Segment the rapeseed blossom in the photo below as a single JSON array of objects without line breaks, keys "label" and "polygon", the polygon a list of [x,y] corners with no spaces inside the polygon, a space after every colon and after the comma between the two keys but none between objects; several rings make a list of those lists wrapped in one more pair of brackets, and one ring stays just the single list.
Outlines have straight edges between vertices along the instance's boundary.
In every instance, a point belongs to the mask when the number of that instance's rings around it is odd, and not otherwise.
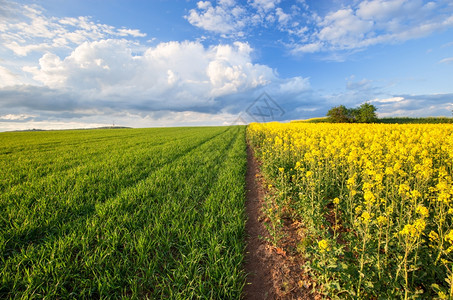
[{"label": "rapeseed blossom", "polygon": [[[275,175],[278,168],[285,168],[286,182],[282,181],[282,175],[272,182],[276,189],[284,187],[289,200],[281,203],[291,203],[292,214],[313,228],[312,236],[323,237],[333,235],[333,240],[323,239],[313,245],[314,250],[331,260],[336,259],[333,249],[347,249],[351,258],[347,270],[355,270],[355,273],[339,276],[335,272],[324,269],[324,278],[354,278],[352,274],[360,274],[356,282],[346,286],[356,286],[351,294],[358,294],[363,277],[370,286],[373,281],[391,277],[401,286],[392,292],[395,297],[403,290],[405,294],[418,293],[418,286],[425,284],[416,280],[423,277],[416,265],[431,265],[439,275],[448,271],[439,262],[452,261],[453,243],[453,126],[449,124],[413,124],[403,125],[381,124],[346,124],[270,123],[266,124],[251,124],[246,132],[262,164],[263,171]],[[447,282],[437,282],[447,291],[453,291]],[[334,212],[336,220],[322,220]],[[413,281],[407,281],[408,272],[412,273]],[[446,296],[453,297],[453,292]]]},{"label": "rapeseed blossom", "polygon": [[324,240],[318,241],[318,246],[320,250],[321,253],[326,252],[330,250],[329,246],[329,242],[327,240],[323,239]]},{"label": "rapeseed blossom", "polygon": [[428,208],[425,207],[421,205],[419,205],[416,210],[416,212],[420,214],[423,217],[427,217],[429,216],[429,212]]}]

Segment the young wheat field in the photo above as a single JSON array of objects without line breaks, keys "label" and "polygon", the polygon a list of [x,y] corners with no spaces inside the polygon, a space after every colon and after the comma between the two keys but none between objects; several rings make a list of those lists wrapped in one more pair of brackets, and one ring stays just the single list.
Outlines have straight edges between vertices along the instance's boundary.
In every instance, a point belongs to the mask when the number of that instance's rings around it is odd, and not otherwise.
[{"label": "young wheat field", "polygon": [[236,299],[240,297],[245,277],[242,267],[244,243],[244,181],[246,166],[245,127],[231,127],[94,130],[0,133],[0,157],[0,225],[1,277],[0,298],[72,298],[160,298],[189,299],[193,298]]}]

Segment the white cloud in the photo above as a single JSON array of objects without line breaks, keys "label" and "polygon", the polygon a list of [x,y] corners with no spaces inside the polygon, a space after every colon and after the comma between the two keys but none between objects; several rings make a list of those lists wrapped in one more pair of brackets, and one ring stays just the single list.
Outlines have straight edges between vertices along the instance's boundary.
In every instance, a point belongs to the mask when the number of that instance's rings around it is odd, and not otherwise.
[{"label": "white cloud", "polygon": [[141,33],[140,30],[136,29],[128,29],[122,28],[117,30],[119,36],[124,36],[124,37],[128,36],[137,37],[145,37],[146,35],[145,33]]},{"label": "white cloud", "polygon": [[361,49],[377,44],[396,43],[429,35],[436,31],[442,30],[453,27],[453,6],[447,1],[428,2],[420,0],[372,0],[352,1],[351,5],[343,6],[339,9],[332,10],[321,16],[304,1],[299,1],[284,11],[280,5],[280,0],[252,0],[239,4],[231,0],[214,3],[210,1],[201,1],[197,3],[197,8],[190,10],[186,18],[192,25],[225,37],[235,38],[243,37],[252,32],[252,28],[274,28],[286,34],[283,38],[293,54],[301,53],[328,52]]},{"label": "white cloud", "polygon": [[11,86],[19,84],[21,84],[20,78],[15,74],[8,69],[2,66],[0,66],[0,88],[7,86]]},{"label": "white cloud", "polygon": [[246,10],[240,6],[234,6],[234,1],[220,1],[218,5],[214,6],[208,1],[199,1],[197,4],[198,11],[195,9],[191,9],[185,18],[193,25],[212,32],[224,34],[237,33],[246,26]]},{"label": "white cloud", "polygon": [[5,114],[7,115],[2,115],[0,116],[0,120],[17,121],[21,121],[29,119],[34,117],[37,115],[25,114]]},{"label": "white cloud", "polygon": [[69,55],[63,58],[51,53],[44,54],[39,61],[39,66],[24,67],[24,71],[29,72],[38,83],[50,88],[79,94],[81,98],[88,100],[100,100],[112,102],[124,101],[130,98],[130,106],[156,107],[158,109],[187,109],[199,106],[208,107],[213,106],[218,97],[244,92],[265,86],[276,80],[276,76],[273,70],[267,66],[253,63],[251,57],[252,50],[248,44],[239,42],[229,45],[219,45],[206,48],[198,42],[176,42],[162,43],[148,49],[141,55],[132,54],[136,45],[126,40],[116,40],[111,39],[92,42],[86,42],[79,46]]},{"label": "white cloud", "polygon": [[299,23],[289,23],[292,18],[292,14],[285,13],[281,7],[278,7],[280,0],[254,0],[239,4],[231,0],[223,0],[214,4],[210,1],[198,1],[196,9],[191,9],[185,17],[192,25],[214,33],[221,34],[222,37],[236,38],[245,36],[247,31],[252,27],[261,26],[268,28],[274,26],[281,31],[292,32],[300,32]]},{"label": "white cloud", "polygon": [[87,41],[94,41],[102,39],[122,37],[144,37],[147,35],[136,29],[120,28],[119,30],[112,26],[91,21],[90,17],[67,18],[47,17],[40,6],[21,5],[9,2],[9,7],[8,16],[14,15],[14,18],[10,17],[0,18],[0,39],[5,47],[9,49],[19,56],[26,56],[33,52],[40,52],[58,49],[71,49],[73,45],[78,45]]},{"label": "white cloud", "polygon": [[420,117],[437,116],[451,116],[451,111],[453,100],[453,94],[431,94],[429,95],[395,95],[389,98],[377,98],[370,101],[378,107],[379,116],[383,117],[410,116]]},{"label": "white cloud", "polygon": [[290,51],[294,54],[301,53],[314,53],[319,51],[322,49],[323,45],[321,42],[312,42],[314,43],[302,44],[296,44],[291,47],[294,48]]},{"label": "white cloud", "polygon": [[[407,5],[407,1],[405,0],[383,1],[385,0],[375,0],[371,1],[362,1],[358,6],[357,12],[357,16],[362,18],[366,20],[386,20],[390,18],[398,16],[402,11],[402,9],[405,4]],[[411,2],[417,2],[416,0]]]},{"label": "white cloud", "polygon": [[319,40],[336,47],[345,48],[354,47],[354,45],[360,42],[365,36],[368,31],[372,28],[373,24],[371,21],[365,21],[356,16],[352,10],[353,9],[343,9],[327,15],[322,22],[319,23],[321,28],[317,36]]},{"label": "white cloud", "polygon": [[448,63],[453,63],[453,57],[447,57],[449,58],[445,58],[439,61],[439,63],[450,64]]},{"label": "white cloud", "polygon": [[[453,6],[447,1],[427,2],[419,0],[372,0],[370,1],[356,1],[351,5],[329,12],[323,17],[318,16],[316,12],[310,10],[306,4],[302,5],[304,13],[297,18],[293,16],[292,19],[302,24],[306,23],[310,30],[305,31],[298,42],[292,43],[292,53],[310,53],[324,51],[334,51],[356,49],[362,49],[373,45],[387,43],[397,43],[426,36],[435,32],[453,27]],[[287,28],[287,32],[293,32],[294,28]]]},{"label": "white cloud", "polygon": [[280,2],[280,0],[252,0],[251,3],[251,5],[257,9],[258,11],[267,12],[268,12],[276,8],[276,7]]},{"label": "white cloud", "polygon": [[279,6],[276,10],[276,14],[278,18],[278,22],[282,25],[287,25],[290,20],[291,20],[291,16],[290,15],[285,13]]},{"label": "white cloud", "polygon": [[[26,72],[33,74],[33,79],[46,85],[50,87],[63,87],[67,78],[63,75],[64,69],[63,63],[57,55],[51,53],[47,53],[39,59],[40,68],[36,67],[26,66],[22,69]],[[40,70],[45,70],[45,72],[41,72]]]},{"label": "white cloud", "polygon": [[[67,120],[79,129],[81,123],[99,124],[105,115],[121,112],[128,114],[124,119],[135,117],[142,126],[150,126],[148,120],[158,120],[161,116],[194,118],[203,123],[210,123],[209,118],[232,119],[265,89],[272,91],[283,103],[298,91],[305,91],[310,88],[308,79],[298,77],[285,79],[279,77],[272,68],[253,62],[253,50],[247,43],[241,42],[205,46],[199,41],[192,41],[160,43],[151,47],[144,45],[134,38],[146,36],[138,30],[111,26],[94,22],[89,17],[62,18],[48,17],[40,7],[13,4],[15,13],[0,20],[0,51],[21,56],[20,62],[5,59],[0,67],[0,110],[5,117],[2,122],[28,123],[37,128],[61,128],[60,122]],[[217,6],[232,17],[233,28],[241,28],[245,12],[244,7],[231,0],[220,0]],[[218,13],[219,9],[207,1],[199,1],[197,12],[213,10]],[[287,18],[281,10],[281,23]],[[34,116],[32,121],[25,116]],[[272,7],[267,4],[263,7]]]},{"label": "white cloud", "polygon": [[[21,56],[21,62],[5,61],[0,68],[0,109],[4,117],[1,121],[8,128],[15,122],[19,128],[80,128],[86,123],[88,127],[111,124],[109,114],[129,126],[179,125],[214,124],[233,122],[239,112],[247,107],[264,90],[269,90],[282,104],[299,100],[300,94],[310,89],[308,77],[280,78],[271,67],[253,62],[253,50],[248,43],[242,42],[204,46],[201,41],[166,42],[149,47],[134,39],[144,37],[144,33],[134,29],[120,28],[94,22],[88,17],[63,18],[47,17],[40,7],[15,5],[15,16],[0,19],[0,50]],[[220,0],[215,6],[208,1],[199,1],[196,10],[191,11],[187,18],[203,27],[214,30],[221,28],[220,33],[241,36],[240,29],[251,23],[277,22],[281,25],[288,23],[290,16],[277,7],[278,1],[258,1],[259,8],[254,8],[251,3],[244,5],[232,0]],[[249,9],[255,10],[253,14],[247,15]],[[267,13],[259,16],[258,10]]]},{"label": "white cloud", "polygon": [[390,97],[392,98],[379,99],[375,99],[370,101],[370,102],[381,103],[391,103],[400,102],[406,99],[403,97]]},{"label": "white cloud", "polygon": [[10,119],[0,117],[0,131],[42,129],[46,130],[55,129],[74,129],[93,128],[111,126],[126,126],[138,128],[143,127],[157,127],[180,126],[208,126],[231,125],[238,125],[238,115],[224,112],[214,114],[189,111],[178,112],[170,111],[159,111],[145,114],[129,113],[112,113],[66,120],[57,120],[53,119],[47,120],[40,120],[30,119],[37,116],[23,116],[29,118],[24,120],[20,115],[14,116]]},{"label": "white cloud", "polygon": [[29,130],[37,129],[44,130],[49,130],[72,129],[79,129],[94,128],[106,126],[112,126],[112,123],[106,123],[94,122],[90,123],[86,122],[69,121],[39,121],[17,122],[3,122],[0,118],[0,131],[6,131]]},{"label": "white cloud", "polygon": [[309,79],[298,76],[285,81],[280,86],[280,93],[278,94],[285,94],[290,93],[288,94],[300,93],[309,89],[310,88]]},{"label": "white cloud", "polygon": [[[35,81],[34,85],[25,84],[0,88],[0,111],[13,115],[34,115],[33,120],[5,120],[1,122],[22,122],[17,128],[63,128],[63,121],[73,122],[70,128],[81,128],[80,124],[111,124],[110,115],[122,112],[129,115],[115,118],[121,121],[123,125],[139,127],[169,125],[232,124],[240,112],[246,109],[261,92],[268,91],[283,106],[295,102],[304,106],[311,105],[301,96],[310,90],[309,79],[300,77],[281,78],[268,66],[254,63],[252,59],[253,49],[246,43],[238,42],[205,47],[199,42],[168,42],[144,49],[143,45],[123,39],[108,39],[83,43],[66,56],[48,52],[41,57],[38,64],[25,66],[22,70],[31,75]],[[136,48],[142,49],[139,53]]]}]

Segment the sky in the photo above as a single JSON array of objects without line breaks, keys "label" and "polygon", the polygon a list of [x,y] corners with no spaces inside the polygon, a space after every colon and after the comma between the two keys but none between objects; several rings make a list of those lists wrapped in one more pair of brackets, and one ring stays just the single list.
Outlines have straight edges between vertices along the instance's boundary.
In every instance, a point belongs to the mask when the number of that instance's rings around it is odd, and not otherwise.
[{"label": "sky", "polygon": [[453,104],[453,0],[428,1],[416,0],[246,0],[191,1],[137,0],[60,0],[22,1],[0,0],[0,131],[35,129],[63,129],[108,126],[150,127],[175,126],[228,125],[248,123],[254,121],[284,121],[325,116],[330,108],[340,105],[356,107],[366,102],[375,105],[379,117],[394,116],[424,117],[429,116],[452,116]]}]

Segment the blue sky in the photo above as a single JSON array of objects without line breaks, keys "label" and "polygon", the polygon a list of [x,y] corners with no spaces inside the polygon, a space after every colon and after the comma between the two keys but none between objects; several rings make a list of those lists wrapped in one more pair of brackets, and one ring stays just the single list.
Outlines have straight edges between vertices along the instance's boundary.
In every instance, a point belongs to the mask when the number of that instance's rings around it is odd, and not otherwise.
[{"label": "blue sky", "polygon": [[0,0],[0,131],[36,128],[82,128],[115,124],[136,127],[203,125],[230,125],[237,121],[250,122],[255,118],[246,111],[264,92],[285,112],[272,117],[282,121],[324,116],[329,108],[342,104],[352,108],[365,102],[374,103],[380,116],[451,116],[453,107],[453,3],[449,0],[430,1],[412,0],[351,0],[313,1],[305,0],[192,1],[74,0],[22,1]]}]

